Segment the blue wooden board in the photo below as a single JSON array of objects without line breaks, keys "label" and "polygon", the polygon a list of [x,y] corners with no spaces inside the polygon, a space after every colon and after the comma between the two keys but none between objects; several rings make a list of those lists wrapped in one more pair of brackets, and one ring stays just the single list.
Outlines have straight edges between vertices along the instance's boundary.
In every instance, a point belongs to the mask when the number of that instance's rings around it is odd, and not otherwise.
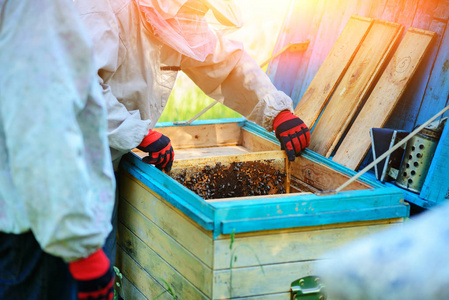
[{"label": "blue wooden board", "polygon": [[430,167],[428,172],[420,194],[420,198],[425,199],[430,202],[437,204],[449,199],[449,174],[448,170],[449,152],[449,125],[447,122],[446,124],[439,141]]},{"label": "blue wooden board", "polygon": [[[300,0],[292,1],[288,9],[289,13],[283,25],[275,47],[273,53],[275,53],[289,43],[305,42],[308,37],[309,29],[312,25],[315,12],[318,1]],[[267,74],[275,86],[290,96],[293,88],[298,70],[303,62],[304,51],[293,52],[287,51],[281,55],[270,63],[267,70]],[[291,29],[295,27],[295,31]]]},{"label": "blue wooden board", "polygon": [[144,163],[139,157],[129,152],[121,161],[121,167],[128,172],[135,178],[142,182],[146,186],[166,200],[171,204],[207,230],[213,230],[214,226],[213,220],[214,216],[213,208],[197,195],[186,188],[152,165]]},{"label": "blue wooden board", "polygon": [[[214,238],[223,233],[255,231],[329,224],[405,217],[409,217],[409,206],[403,203],[404,194],[401,189],[393,187],[387,189],[381,184],[368,178],[362,179],[375,188],[371,189],[341,192],[331,196],[318,196],[314,194],[290,194],[273,198],[260,197],[256,199],[222,202],[207,202],[203,199],[170,177],[153,166],[142,162],[137,155],[130,153],[123,158],[121,167],[153,191],[194,221],[207,230],[213,231]],[[333,168],[337,171],[353,176],[354,172],[317,154],[307,150],[302,155],[306,158]],[[275,139],[273,134],[258,126],[242,119],[237,121],[246,129],[253,132],[269,140]],[[202,124],[214,123],[218,120],[205,120],[197,123]],[[173,123],[166,123],[167,127]]]},{"label": "blue wooden board", "polygon": [[446,106],[448,105],[447,100],[449,96],[449,50],[449,30],[446,29],[445,34],[441,43],[439,53],[434,65],[426,91],[415,125],[420,125],[424,123]]}]

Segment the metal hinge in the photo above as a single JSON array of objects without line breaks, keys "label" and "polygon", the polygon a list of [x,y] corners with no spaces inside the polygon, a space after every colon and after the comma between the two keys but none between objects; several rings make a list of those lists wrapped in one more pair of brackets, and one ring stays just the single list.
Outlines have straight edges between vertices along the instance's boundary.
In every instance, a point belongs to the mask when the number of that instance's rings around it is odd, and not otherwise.
[{"label": "metal hinge", "polygon": [[291,283],[291,300],[326,300],[327,298],[325,292],[325,288],[318,276],[308,276],[299,279]]}]

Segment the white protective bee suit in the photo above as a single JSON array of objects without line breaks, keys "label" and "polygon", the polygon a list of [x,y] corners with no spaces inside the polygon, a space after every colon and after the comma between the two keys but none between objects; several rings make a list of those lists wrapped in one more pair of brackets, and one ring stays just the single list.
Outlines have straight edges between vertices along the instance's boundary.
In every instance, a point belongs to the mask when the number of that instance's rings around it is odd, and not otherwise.
[{"label": "white protective bee suit", "polygon": [[178,16],[186,2],[195,3],[203,8],[210,9],[221,23],[234,23],[229,1],[183,0],[143,0],[137,4],[137,0],[74,0],[93,40],[97,58],[99,79],[108,107],[109,144],[111,148],[112,158],[116,161],[123,154],[138,146],[149,130],[154,127],[162,113],[174,84],[179,68],[186,74],[208,95],[270,131],[273,130],[273,120],[282,110],[292,110],[292,101],[286,94],[277,90],[266,75],[257,64],[243,49],[241,43],[224,39],[217,34],[214,41],[206,45],[206,51],[212,47],[212,51],[204,57],[204,61],[194,55],[178,50],[158,33],[158,24],[151,24],[152,17],[142,11],[142,7],[149,7],[160,16],[169,21]]},{"label": "white protective bee suit", "polygon": [[17,235],[31,231],[42,249],[47,253],[61,258],[68,262],[85,257],[102,247],[111,229],[110,223],[114,201],[115,183],[107,137],[106,109],[95,74],[91,42],[83,27],[72,1],[68,0],[53,1],[41,0],[7,1],[0,0],[0,234]]}]

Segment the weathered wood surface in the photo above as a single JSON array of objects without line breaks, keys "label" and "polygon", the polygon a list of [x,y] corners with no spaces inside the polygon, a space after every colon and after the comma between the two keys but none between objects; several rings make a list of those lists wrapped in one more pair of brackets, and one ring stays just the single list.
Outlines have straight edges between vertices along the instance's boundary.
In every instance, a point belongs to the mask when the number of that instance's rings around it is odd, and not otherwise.
[{"label": "weathered wood surface", "polygon": [[[282,263],[286,263],[294,261],[301,261],[312,260],[323,255],[327,250],[335,248],[351,240],[389,227],[393,224],[402,224],[399,219],[391,219],[387,220],[380,220],[369,222],[350,222],[340,225],[345,227],[327,227],[293,228],[287,231],[276,230],[263,232],[265,234],[239,234],[235,235],[233,244],[234,254],[238,256],[238,260],[233,263],[233,266],[237,268]],[[229,269],[231,258],[230,239],[229,235],[223,237],[215,240],[214,249],[215,254],[214,259],[214,269]]]},{"label": "weathered wood surface", "polygon": [[[378,184],[371,181],[354,183],[360,190],[323,197],[308,193],[246,198],[235,201],[223,201],[207,202],[184,189],[171,178],[154,167],[144,163],[136,155],[127,155],[122,163],[122,170],[119,179],[120,205],[119,209],[118,254],[118,267],[125,277],[126,293],[147,299],[153,299],[164,291],[168,283],[181,299],[221,299],[229,293],[231,272],[229,264],[231,257],[230,249],[231,233],[235,233],[236,241],[234,247],[238,258],[232,271],[233,275],[232,290],[234,299],[237,295],[249,299],[284,299],[288,296],[291,282],[309,273],[298,274],[298,267],[314,264],[321,250],[336,247],[346,241],[399,222],[408,214],[408,207],[403,203],[402,196],[397,190],[380,188]],[[297,158],[297,171],[314,169],[312,176],[321,187],[327,189],[324,184],[335,185],[349,177],[347,168],[334,170],[332,162],[308,150]],[[281,151],[275,137],[260,128],[244,123],[241,135],[250,139],[251,157],[266,157],[267,153],[285,159],[285,152]],[[248,251],[249,247],[254,249],[268,275],[260,277],[260,265]],[[163,293],[162,300],[170,297],[168,293]],[[190,136],[188,128],[184,128],[185,136]],[[264,148],[269,152],[258,152],[258,148]],[[209,218],[206,224],[204,217]]]},{"label": "weathered wood surface", "polygon": [[[330,167],[309,159],[298,156],[291,164],[291,175],[296,178],[310,185],[319,190],[330,190],[336,188],[347,181],[351,177]],[[262,137],[253,134],[243,129],[243,145],[251,151],[264,151],[278,149],[278,145]],[[356,190],[372,188],[370,185],[360,181],[355,181],[344,189],[346,190]]]},{"label": "weathered wood surface", "polygon": [[[232,270],[232,299],[241,297],[244,298],[254,295],[265,295],[273,293],[288,292],[293,281],[304,276],[314,275],[312,270],[317,261],[305,261],[303,262],[293,262],[285,264],[276,264],[263,266],[263,269],[259,266],[243,268],[237,268]],[[230,283],[231,271],[228,269],[214,272],[214,299],[229,299],[230,293]]]},{"label": "weathered wood surface", "polygon": [[202,148],[215,146],[226,146],[239,145],[241,140],[239,123],[223,123],[188,126],[190,127],[188,131],[182,130],[183,126],[158,127],[156,130],[169,137],[170,137],[172,145],[174,149],[195,148]]},{"label": "weathered wood surface", "polygon": [[215,147],[199,148],[181,149],[177,149],[175,153],[175,160],[183,160],[199,158],[204,158],[216,156],[233,155],[248,154],[249,150],[244,147],[240,146],[225,146],[221,147]]},{"label": "weathered wood surface", "polygon": [[[153,299],[164,291],[166,281],[176,293],[184,299],[220,299],[229,292],[230,260],[231,260],[230,235],[223,235],[215,240],[203,233],[203,229],[198,226],[192,226],[185,222],[186,216],[179,211],[169,207],[165,214],[163,207],[168,206],[162,201],[156,204],[151,192],[132,179],[121,190],[118,261],[118,266],[125,277],[125,295],[144,295],[146,299]],[[297,272],[299,267],[314,263],[318,255],[345,242],[395,224],[400,224],[401,218],[371,221],[341,223],[335,224],[236,234],[233,247],[238,258],[234,263],[232,289],[234,298],[238,295],[255,299],[283,299],[288,293],[291,282],[299,276]],[[197,255],[213,252],[213,260],[210,267],[206,266]],[[193,246],[189,239],[199,242],[198,236],[208,240],[203,245]],[[137,205],[138,209],[128,202],[128,198]],[[262,265],[266,273],[258,273]],[[161,299],[169,299],[166,292]],[[248,276],[257,276],[250,281]]]},{"label": "weathered wood surface", "polygon": [[130,282],[133,286],[137,287],[137,294],[133,288],[129,286],[124,288],[123,291],[125,294],[125,299],[133,299],[132,296],[137,295],[143,295],[145,299],[151,300],[155,298],[162,293],[164,294],[159,299],[168,300],[173,298],[169,294],[165,293],[165,289],[124,251],[121,247],[117,247],[117,264],[122,274],[125,278],[125,280]]},{"label": "weathered wood surface", "polygon": [[348,22],[345,28],[333,46],[330,52],[311,82],[301,100],[295,108],[295,114],[301,118],[309,128],[313,127],[321,112],[337,86],[355,55],[367,33],[373,21],[372,19],[364,18],[353,16]]},{"label": "weathered wood surface", "polygon": [[[206,200],[205,201],[209,203],[224,202],[236,201],[251,200],[264,199],[276,201],[278,199],[286,196],[286,194],[269,194],[271,195],[252,196],[238,197],[222,198]],[[294,192],[298,195],[302,195],[311,194],[310,192]]]},{"label": "weathered wood surface", "polygon": [[[291,174],[304,182],[311,185],[316,188],[322,191],[330,190],[335,189],[350,179],[351,176],[344,174],[326,166],[321,164],[319,164],[301,157],[297,157],[295,161],[291,163]],[[358,190],[370,188],[372,187],[370,185],[359,181],[355,181],[345,188],[344,190]]]},{"label": "weathered wood surface", "polygon": [[[317,61],[321,61],[321,56],[318,54],[322,51],[328,51],[332,44],[330,43],[320,43],[320,38],[330,35],[329,29],[331,32],[338,29],[340,20],[335,20],[335,22],[339,24],[333,24],[336,26],[330,26],[322,27],[323,20],[328,20],[332,22],[328,15],[332,13],[332,8],[344,3],[348,0],[323,0],[319,1],[316,1],[315,13],[309,30],[308,41],[311,32],[316,33],[316,37],[312,37],[312,39],[307,50],[301,58],[300,64],[293,73],[295,82],[303,82],[303,84],[308,84],[313,78],[307,76],[313,71],[308,68],[314,69],[314,65],[313,62]],[[291,92],[291,96],[295,106],[297,105],[300,98],[296,96],[298,91],[298,87],[294,85]]]},{"label": "weathered wood surface", "polygon": [[441,18],[441,14],[449,14],[447,8],[441,7],[442,1],[424,1],[420,0],[418,5],[411,26],[417,28],[432,31],[436,33],[436,37],[433,42],[429,51],[405,92],[392,114],[386,125],[389,128],[396,128],[409,131],[412,131],[417,124],[417,117],[422,105],[423,109],[430,109],[434,115],[438,111],[431,107],[425,107],[427,106],[423,100],[429,81],[435,61],[438,55],[442,39],[447,26],[447,19]]},{"label": "weathered wood surface", "polygon": [[277,150],[270,151],[250,152],[242,153],[226,155],[216,155],[212,158],[208,156],[206,157],[201,157],[193,159],[177,159],[176,157],[173,163],[173,168],[185,168],[189,167],[200,166],[199,167],[208,165],[215,160],[217,162],[219,162],[224,165],[228,165],[235,162],[255,161],[264,160],[270,160],[270,159],[279,161],[283,169],[285,169],[286,165],[284,162],[288,158],[284,150]]},{"label": "weathered wood surface", "polygon": [[423,104],[420,109],[415,125],[420,125],[424,123],[434,115],[448,105],[449,89],[449,29],[446,27],[445,33],[441,42],[439,54],[435,61],[435,62],[423,100]]},{"label": "weathered wood surface", "polygon": [[[134,214],[137,218],[149,220],[149,225],[145,230],[152,236],[164,236],[164,232],[168,232],[177,239],[180,244],[198,258],[207,266],[212,266],[213,254],[210,249],[211,239],[211,233],[205,230],[195,222],[183,214],[179,213],[179,211],[161,198],[155,195],[130,176],[131,175],[125,173],[119,180],[120,186],[119,188],[121,197],[126,200],[120,210],[121,215],[120,220],[128,220],[128,222],[134,221],[127,217],[127,213]],[[136,214],[136,210],[143,215]],[[124,224],[131,228],[131,224]],[[177,248],[173,246],[173,252]]]},{"label": "weathered wood surface", "polygon": [[[296,1],[291,1],[288,11],[292,13],[287,16],[288,21],[285,21],[281,29],[281,33],[278,38],[278,42],[273,51],[274,54],[289,43],[293,43],[306,41],[308,37],[309,29],[312,25],[315,12],[318,1],[300,0]],[[269,64],[267,71],[268,75],[273,82],[277,82],[276,87],[290,95],[294,85],[296,70],[301,67],[302,57],[304,56],[304,52],[293,52],[287,51]],[[295,30],[291,30],[291,28],[295,28]]]},{"label": "weathered wood surface", "polygon": [[356,113],[374,83],[376,78],[380,73],[389,56],[394,48],[402,29],[401,25],[394,23],[376,20],[371,27],[360,48],[344,75],[333,96],[324,110],[320,119],[313,131],[311,135],[310,149],[326,157],[330,157],[338,142],[349,125],[352,118]]},{"label": "weathered wood surface", "polygon": [[369,134],[370,128],[379,128],[383,127],[403,93],[423,58],[435,34],[433,32],[410,28],[409,29],[374,88],[348,132],[341,143],[332,159],[333,160],[353,170],[357,169],[370,149],[371,139]]},{"label": "weathered wood surface", "polygon": [[[146,244],[151,237],[143,234],[144,230],[134,233],[119,223],[118,232],[120,239],[120,248],[144,270],[161,285],[164,286],[164,280],[170,283],[174,290],[181,295],[183,295],[183,299],[197,300],[210,298],[212,291],[212,273],[211,268],[202,273],[198,273],[199,277],[192,277],[192,269],[198,268],[197,261],[186,258],[187,253],[181,247],[181,252],[175,253],[181,256],[170,261],[166,261],[163,257],[167,254],[171,255],[171,249],[162,243],[155,248],[154,245],[161,241],[156,238],[151,244],[153,248]],[[130,281],[136,285],[137,282]]]},{"label": "weathered wood surface", "polygon": [[426,199],[437,204],[449,200],[449,187],[448,172],[449,150],[449,124],[447,121],[436,149],[435,154],[423,185],[420,195],[421,199]]},{"label": "weathered wood surface", "polygon": [[[120,287],[115,287],[116,291],[120,294],[122,298],[126,295],[127,299],[144,300],[149,299],[143,295],[136,286],[132,283],[124,276],[122,276],[119,281]],[[168,299],[166,298],[161,296],[161,299]],[[119,252],[123,251],[120,249],[118,249],[118,253]],[[124,259],[120,259],[121,262]],[[124,254],[120,254],[119,256],[123,255]],[[116,275],[116,279],[118,279],[117,277]]]},{"label": "weathered wood surface", "polygon": [[[268,69],[275,85],[284,89],[292,98],[295,104],[299,102],[331,50],[330,46],[327,49],[325,44],[333,45],[352,14],[375,19],[380,19],[398,23],[404,26],[406,30],[410,27],[433,31],[437,34],[429,50],[408,87],[407,87],[385,126],[393,129],[410,131],[429,117],[437,113],[445,105],[449,90],[449,81],[443,81],[447,77],[448,45],[447,41],[449,33],[447,29],[449,14],[449,0],[359,0],[335,1],[338,5],[324,1],[309,1],[315,3],[315,7],[307,9],[308,15],[307,24],[303,24],[297,20],[298,12],[290,9],[277,41],[275,48],[280,49],[284,45],[293,41],[295,35],[299,34],[310,41],[309,49],[298,60],[293,62],[286,57],[281,57],[271,63]],[[304,1],[298,1],[292,0],[292,7],[299,9]],[[338,31],[332,31],[339,19],[341,24]],[[290,65],[293,70],[287,72],[276,72],[279,70],[289,69]],[[311,22],[320,22],[319,27]],[[301,70],[300,74],[294,70]]]}]

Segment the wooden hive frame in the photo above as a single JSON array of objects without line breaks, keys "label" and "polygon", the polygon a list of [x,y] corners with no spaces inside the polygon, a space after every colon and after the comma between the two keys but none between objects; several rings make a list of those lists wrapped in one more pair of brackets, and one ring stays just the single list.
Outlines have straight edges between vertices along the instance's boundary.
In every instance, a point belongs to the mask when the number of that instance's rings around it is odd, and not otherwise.
[{"label": "wooden hive frame", "polygon": [[[332,196],[318,196],[311,192],[303,193],[294,192],[289,194],[213,200],[206,201],[151,165],[144,164],[136,153],[128,155],[122,162],[119,189],[120,193],[118,267],[124,276],[122,280],[122,292],[130,299],[153,299],[170,287],[182,299],[227,299],[241,297],[248,299],[289,299],[290,284],[299,277],[311,275],[314,263],[326,251],[353,239],[393,225],[399,225],[409,213],[409,207],[403,202],[403,194],[396,188],[383,188],[379,183],[363,178],[350,185],[347,190]],[[177,154],[176,159],[182,159],[183,151],[191,156],[194,152],[215,158],[214,153],[254,153],[279,150],[279,144],[273,133],[269,133],[260,127],[243,119],[202,121],[190,126],[175,126],[161,123],[157,130],[168,135],[177,135],[172,141]],[[319,190],[334,189],[347,180],[354,172],[310,151],[306,151],[291,164],[292,185],[303,185]],[[159,299],[171,299],[170,294],[166,293]]]}]

